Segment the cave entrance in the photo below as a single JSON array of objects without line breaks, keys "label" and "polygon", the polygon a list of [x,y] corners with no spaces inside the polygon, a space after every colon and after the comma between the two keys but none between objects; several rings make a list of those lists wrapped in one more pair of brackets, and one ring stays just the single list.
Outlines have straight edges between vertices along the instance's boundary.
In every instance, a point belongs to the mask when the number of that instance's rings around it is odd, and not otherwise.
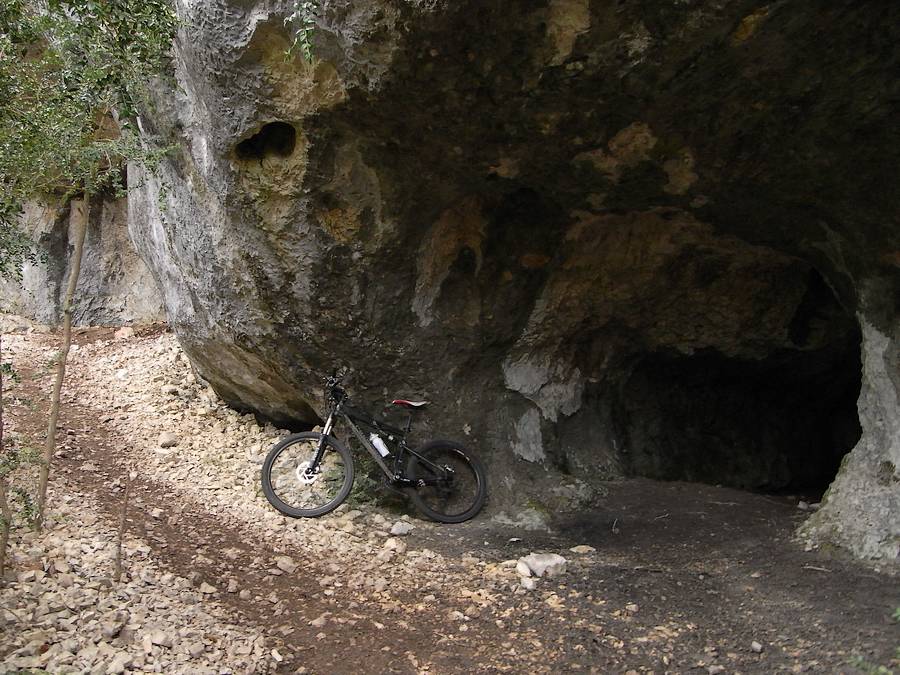
[{"label": "cave entrance", "polygon": [[[789,328],[797,349],[778,349],[761,359],[732,359],[713,349],[700,350],[691,355],[657,352],[638,356],[621,390],[619,418],[626,448],[625,465],[630,474],[665,480],[694,481],[769,492],[788,491],[820,496],[834,478],[844,455],[855,446],[861,434],[856,405],[861,384],[860,333],[857,321],[840,306],[820,277],[814,274],[805,300]],[[802,348],[811,331],[819,331],[815,349]]]},{"label": "cave entrance", "polygon": [[272,122],[266,124],[255,134],[237,144],[235,148],[235,153],[238,159],[246,161],[251,160],[261,161],[270,157],[284,158],[288,157],[293,153],[296,146],[296,129],[291,125],[284,122]]}]

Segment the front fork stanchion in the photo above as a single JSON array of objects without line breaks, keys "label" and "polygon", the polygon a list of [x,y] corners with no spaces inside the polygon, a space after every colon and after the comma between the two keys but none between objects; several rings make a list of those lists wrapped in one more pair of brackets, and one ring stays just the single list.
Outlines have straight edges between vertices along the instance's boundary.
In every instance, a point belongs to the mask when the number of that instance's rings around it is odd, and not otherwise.
[{"label": "front fork stanchion", "polygon": [[328,417],[325,423],[316,453],[313,460],[309,465],[306,471],[317,473],[319,465],[323,458],[326,445],[326,439],[333,427],[334,419],[334,413],[332,412]]}]

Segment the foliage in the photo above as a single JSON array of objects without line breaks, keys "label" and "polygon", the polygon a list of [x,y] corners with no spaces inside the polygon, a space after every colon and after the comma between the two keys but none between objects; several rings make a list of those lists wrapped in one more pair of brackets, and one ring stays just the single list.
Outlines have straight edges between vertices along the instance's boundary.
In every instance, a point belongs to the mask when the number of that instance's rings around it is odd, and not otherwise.
[{"label": "foliage", "polygon": [[288,57],[292,56],[299,50],[307,62],[313,62],[312,39],[320,9],[318,0],[298,0],[293,11],[285,20],[285,25],[290,25],[294,36],[293,42],[287,52]]},{"label": "foliage", "polygon": [[145,95],[148,77],[166,68],[177,19],[167,0],[0,0],[0,203],[0,276],[16,276],[23,262],[34,260],[34,247],[18,226],[24,202],[49,194],[66,198],[122,189],[127,161],[153,161],[159,153],[141,143],[132,120]]},{"label": "foliage", "polygon": [[0,456],[0,479],[4,479],[10,476],[19,468],[40,464],[41,460],[41,455],[37,450],[27,447],[15,448],[6,447],[4,452]]},{"label": "foliage", "polygon": [[11,363],[0,363],[0,376],[7,378],[15,382],[19,382],[21,378],[20,377],[18,372],[13,368]]}]

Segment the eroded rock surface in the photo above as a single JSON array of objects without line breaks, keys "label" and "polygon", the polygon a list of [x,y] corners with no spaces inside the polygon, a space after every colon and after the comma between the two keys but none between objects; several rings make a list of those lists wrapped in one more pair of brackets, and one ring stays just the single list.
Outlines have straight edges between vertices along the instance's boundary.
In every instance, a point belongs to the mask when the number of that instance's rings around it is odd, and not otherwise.
[{"label": "eroded rock surface", "polygon": [[[126,198],[101,198],[93,199],[78,285],[73,319],[76,325],[114,325],[157,322],[165,318],[161,297],[155,281],[144,261],[138,256],[128,234]],[[57,324],[61,319],[62,305],[74,246],[69,226],[69,208],[50,204],[30,203],[24,211],[23,227],[37,243],[44,256],[35,264],[25,264],[21,281],[0,281],[0,311],[16,313],[46,324]]]},{"label": "eroded rock surface", "polygon": [[[145,187],[129,204],[132,234],[163,290],[167,313],[196,370],[230,403],[283,423],[317,423],[322,375],[339,364],[352,366],[351,392],[373,407],[395,395],[422,396],[435,402],[423,430],[466,439],[488,459],[495,504],[530,499],[538,510],[573,504],[595,480],[629,473],[769,489],[818,489],[828,484],[846,451],[883,453],[884,437],[869,420],[874,409],[889,410],[897,387],[861,365],[861,325],[870,324],[893,345],[900,194],[886,185],[900,158],[900,145],[890,131],[896,112],[899,10],[843,1],[822,11],[794,5],[694,2],[670,6],[569,0],[510,3],[323,1],[314,38],[315,64],[286,58],[288,3],[182,2],[176,90],[162,92],[144,127],[179,148],[157,177],[130,175]],[[897,506],[890,486],[866,507],[876,546],[849,534],[841,542],[866,555],[896,557]],[[876,281],[885,300],[877,313],[860,302],[861,289]],[[818,518],[842,520],[837,499],[829,499]],[[896,481],[896,463],[884,470]]]}]

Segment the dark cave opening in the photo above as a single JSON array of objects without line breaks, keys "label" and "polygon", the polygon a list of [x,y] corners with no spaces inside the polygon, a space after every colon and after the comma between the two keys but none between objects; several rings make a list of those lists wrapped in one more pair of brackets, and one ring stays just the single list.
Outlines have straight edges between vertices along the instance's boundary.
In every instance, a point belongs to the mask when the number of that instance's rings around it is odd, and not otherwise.
[{"label": "dark cave opening", "polygon": [[235,149],[237,158],[243,160],[262,160],[268,157],[289,157],[293,152],[296,145],[296,129],[291,125],[284,122],[272,122],[266,124],[254,135],[238,143]]},{"label": "dark cave opening", "polygon": [[[862,434],[856,407],[861,385],[860,330],[850,314],[836,312],[837,304],[815,277],[788,330],[797,348],[774,350],[763,359],[732,358],[710,348],[688,355],[672,352],[651,352],[638,358],[620,390],[618,419],[625,442],[624,464],[629,474],[659,479],[692,481],[769,492],[790,491],[813,495],[821,494],[834,479],[844,455],[852,449]],[[812,341],[816,348],[802,348]]]}]

